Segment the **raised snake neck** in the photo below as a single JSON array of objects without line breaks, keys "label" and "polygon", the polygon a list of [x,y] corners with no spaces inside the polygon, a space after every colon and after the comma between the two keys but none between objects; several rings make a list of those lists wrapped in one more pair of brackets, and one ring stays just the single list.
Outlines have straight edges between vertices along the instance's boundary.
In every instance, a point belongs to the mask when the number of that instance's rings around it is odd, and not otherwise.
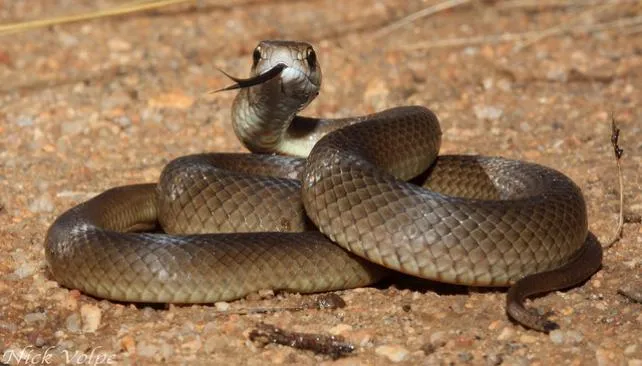
[{"label": "raised snake neck", "polygon": [[[384,267],[433,280],[479,286],[511,286],[506,302],[509,315],[525,326],[545,332],[557,325],[524,309],[523,302],[527,296],[579,284],[600,268],[602,249],[588,230],[585,204],[579,188],[563,174],[538,165],[497,158],[462,156],[437,157],[441,134],[436,115],[422,107],[399,107],[368,116],[335,120],[295,117],[317,94],[322,77],[313,47],[304,42],[262,41],[254,52],[251,78],[246,81],[236,79],[241,90],[233,105],[233,126],[238,137],[253,152],[310,156],[307,160],[262,154],[203,154],[176,159],[163,170],[159,184],[116,187],[64,213],[50,226],[45,243],[48,266],[59,283],[95,296],[122,301],[161,302],[211,302],[234,299],[265,288],[303,292],[316,292],[367,285],[380,278]],[[154,227],[158,222],[167,234],[126,232]],[[412,178],[431,190],[404,181]],[[261,77],[270,72],[275,77]]]}]

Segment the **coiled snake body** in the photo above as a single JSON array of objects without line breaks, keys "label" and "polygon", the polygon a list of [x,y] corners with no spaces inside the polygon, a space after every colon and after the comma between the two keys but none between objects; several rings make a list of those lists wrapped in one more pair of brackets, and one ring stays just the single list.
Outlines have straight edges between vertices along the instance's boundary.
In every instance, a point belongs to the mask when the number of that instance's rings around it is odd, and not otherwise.
[{"label": "coiled snake body", "polygon": [[[99,297],[120,301],[202,303],[236,299],[261,289],[315,292],[363,286],[380,279],[384,267],[432,280],[476,286],[509,286],[507,312],[522,325],[545,332],[554,328],[555,324],[524,309],[523,300],[533,294],[568,287],[584,281],[601,266],[601,246],[588,233],[585,203],[578,187],[561,173],[538,165],[498,158],[471,156],[437,156],[442,131],[434,114],[424,107],[401,107],[366,116],[336,120],[306,118],[295,115],[318,94],[322,75],[313,48],[305,42],[262,41],[254,52],[251,79],[238,79],[230,89],[241,89],[233,104],[233,126],[238,137],[254,154],[203,154],[178,158],[164,169],[159,183],[118,187],[105,192],[61,215],[49,228],[45,245],[48,265],[53,276],[60,284]],[[154,228],[159,223],[165,233],[140,231]],[[308,156],[303,159],[265,153]]]}]

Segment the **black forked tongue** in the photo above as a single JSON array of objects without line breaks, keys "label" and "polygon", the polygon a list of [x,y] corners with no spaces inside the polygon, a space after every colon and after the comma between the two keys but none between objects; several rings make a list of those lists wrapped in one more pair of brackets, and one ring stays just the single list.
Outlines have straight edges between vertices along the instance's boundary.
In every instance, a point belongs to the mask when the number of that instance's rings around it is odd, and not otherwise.
[{"label": "black forked tongue", "polygon": [[267,71],[261,74],[245,79],[237,78],[228,74],[224,71],[219,69],[222,73],[235,82],[235,84],[216,90],[208,92],[211,94],[219,92],[232,90],[245,88],[261,84],[267,81],[272,79],[281,73],[281,72],[288,66],[282,63],[279,63]]}]

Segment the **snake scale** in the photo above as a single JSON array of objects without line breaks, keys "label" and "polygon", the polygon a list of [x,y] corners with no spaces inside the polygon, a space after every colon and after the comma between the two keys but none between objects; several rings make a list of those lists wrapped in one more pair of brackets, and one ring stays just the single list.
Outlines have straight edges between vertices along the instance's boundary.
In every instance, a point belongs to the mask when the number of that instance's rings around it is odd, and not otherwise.
[{"label": "snake scale", "polygon": [[477,286],[508,286],[507,313],[525,327],[547,332],[557,325],[523,306],[527,296],[577,285],[591,276],[601,265],[602,247],[588,231],[586,207],[581,191],[569,178],[554,170],[535,164],[494,157],[453,155],[437,156],[442,135],[437,117],[424,106],[404,106],[369,115],[340,119],[310,118],[296,115],[320,92],[321,72],[315,51],[307,42],[263,41],[254,49],[251,76],[247,79],[232,78],[235,84],[222,90],[240,89],[231,109],[234,132],[253,154],[204,154],[181,157],[167,164],[158,183],[115,187],[65,212],[51,225],[46,238],[46,258],[52,277],[62,285],[97,297],[132,302],[208,303],[239,298],[261,289],[316,292],[364,286],[379,280],[388,269],[441,282]]}]

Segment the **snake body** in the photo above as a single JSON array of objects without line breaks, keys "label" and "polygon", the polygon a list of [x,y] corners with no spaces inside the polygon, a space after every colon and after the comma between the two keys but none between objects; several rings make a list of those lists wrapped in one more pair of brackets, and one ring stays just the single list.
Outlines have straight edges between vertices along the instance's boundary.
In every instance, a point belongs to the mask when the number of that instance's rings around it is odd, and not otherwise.
[{"label": "snake body", "polygon": [[479,286],[510,286],[506,308],[511,317],[525,326],[542,331],[552,330],[556,324],[525,309],[522,302],[530,295],[576,285],[591,276],[601,265],[601,246],[588,232],[586,207],[580,189],[565,175],[540,165],[499,158],[475,156],[437,156],[441,138],[438,120],[430,110],[416,106],[400,107],[365,116],[334,120],[296,116],[318,93],[322,74],[313,48],[304,42],[262,41],[254,51],[251,78],[238,80],[230,89],[241,89],[231,109],[236,136],[255,154],[199,154],[176,159],[163,170],[159,183],[118,187],[105,192],[65,212],[51,225],[46,238],[46,258],[53,277],[62,285],[98,297],[121,301],[203,303],[236,299],[261,289],[315,292],[363,286],[378,280],[388,269],[443,282]]}]

